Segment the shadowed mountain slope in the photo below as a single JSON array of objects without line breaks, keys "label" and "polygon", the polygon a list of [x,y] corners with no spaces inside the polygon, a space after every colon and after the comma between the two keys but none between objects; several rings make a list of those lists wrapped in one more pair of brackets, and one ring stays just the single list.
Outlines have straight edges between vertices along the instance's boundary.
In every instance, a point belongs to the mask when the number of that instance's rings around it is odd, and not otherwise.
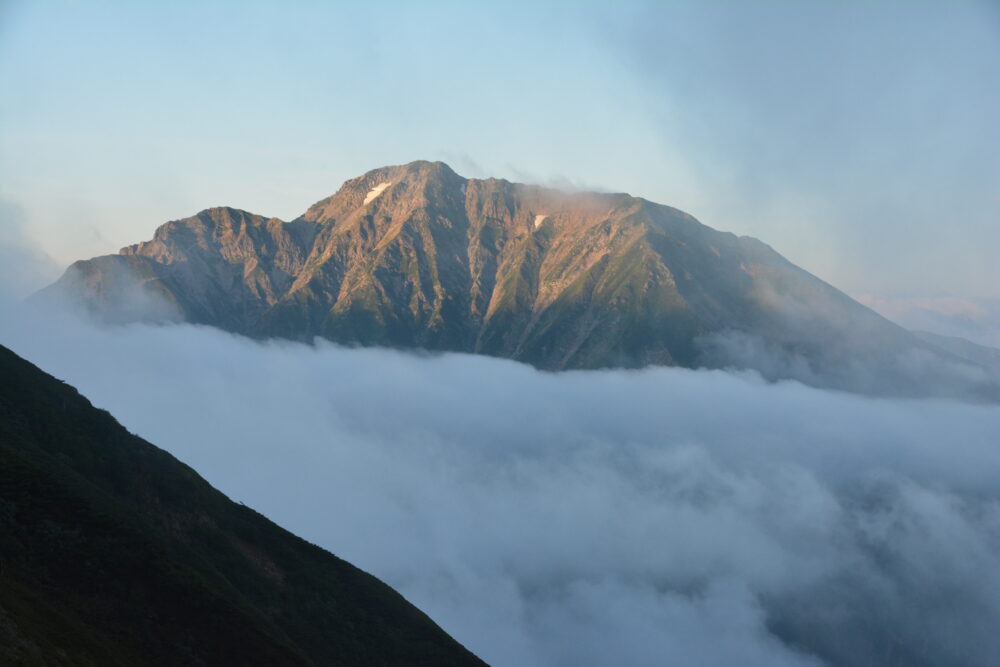
[{"label": "shadowed mountain slope", "polygon": [[285,531],[247,507],[232,502],[171,455],[128,433],[106,412],[96,409],[74,390],[0,346],[0,510],[0,663],[7,665],[436,665],[483,664],[396,592],[372,576]]},{"label": "shadowed mountain slope", "polygon": [[173,320],[207,324],[256,338],[279,337],[308,341],[320,336],[341,343],[469,352],[517,359],[547,370],[658,365],[755,367],[770,377],[797,377],[811,383],[852,386],[843,368],[854,365],[874,367],[913,352],[939,354],[939,350],[793,264],[759,240],[716,231],[679,210],[625,194],[571,193],[495,179],[465,179],[438,161],[379,168],[345,183],[334,195],[318,202],[289,224],[224,207],[161,225],[151,241],[123,248],[118,254],[78,262],[38,297],[80,304],[104,321]]}]

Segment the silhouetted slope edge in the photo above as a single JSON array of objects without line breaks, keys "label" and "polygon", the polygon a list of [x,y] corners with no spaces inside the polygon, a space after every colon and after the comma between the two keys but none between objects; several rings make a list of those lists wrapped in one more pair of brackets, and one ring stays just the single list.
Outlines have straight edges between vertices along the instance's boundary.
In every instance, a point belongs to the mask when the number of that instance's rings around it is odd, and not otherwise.
[{"label": "silhouetted slope edge", "polygon": [[0,665],[442,665],[483,664],[389,586],[335,556],[290,534],[252,510],[229,500],[174,457],[128,432],[106,412],[95,408],[76,391],[0,346],[0,556]]}]

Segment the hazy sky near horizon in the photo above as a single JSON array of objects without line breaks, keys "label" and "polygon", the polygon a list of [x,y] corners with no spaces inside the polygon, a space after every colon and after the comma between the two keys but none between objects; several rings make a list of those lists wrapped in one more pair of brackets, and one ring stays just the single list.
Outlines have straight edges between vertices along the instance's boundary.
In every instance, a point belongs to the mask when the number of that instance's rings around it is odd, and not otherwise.
[{"label": "hazy sky near horizon", "polygon": [[49,275],[71,262],[149,238],[157,225],[215,205],[229,205],[290,220],[349,178],[375,167],[421,159],[442,159],[462,174],[628,192],[682,208],[713,227],[762,238],[793,261],[850,293],[893,299],[1000,299],[1000,223],[1000,9],[987,2],[790,3],[786,2],[456,3],[117,3],[6,1],[0,8],[0,242],[30,245],[52,258]]}]

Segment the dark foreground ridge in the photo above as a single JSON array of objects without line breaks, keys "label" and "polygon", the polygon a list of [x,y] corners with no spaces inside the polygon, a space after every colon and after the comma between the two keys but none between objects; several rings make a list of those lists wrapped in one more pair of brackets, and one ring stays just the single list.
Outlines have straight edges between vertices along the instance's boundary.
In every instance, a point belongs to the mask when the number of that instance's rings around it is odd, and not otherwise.
[{"label": "dark foreground ridge", "polygon": [[389,586],[333,555],[294,536],[247,507],[236,504],[166,452],[127,432],[109,413],[95,408],[76,391],[0,346],[0,556],[0,665],[479,665],[483,664]]},{"label": "dark foreground ridge", "polygon": [[[684,212],[623,193],[571,193],[498,179],[465,179],[440,162],[419,162],[376,169],[349,181],[291,223],[230,208],[215,208],[159,226],[151,240],[124,248],[117,254],[76,262],[58,281],[38,294],[37,301],[70,302],[106,322],[179,321],[209,325],[257,339],[277,337],[310,342],[319,336],[343,344],[465,352],[515,359],[546,370],[657,366],[755,368],[771,379],[794,378],[810,384],[874,393],[919,394],[945,381],[915,379],[913,369],[928,367],[927,357],[962,366],[970,363],[898,326],[782,257],[762,241],[713,230]],[[996,387],[982,386],[972,392],[997,398]]]}]

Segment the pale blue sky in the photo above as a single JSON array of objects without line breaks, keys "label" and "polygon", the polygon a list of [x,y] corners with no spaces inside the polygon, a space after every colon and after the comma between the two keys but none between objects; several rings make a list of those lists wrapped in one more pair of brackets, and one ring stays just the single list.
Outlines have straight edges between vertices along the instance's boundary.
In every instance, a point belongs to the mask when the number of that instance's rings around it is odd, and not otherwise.
[{"label": "pale blue sky", "polygon": [[33,240],[61,265],[149,238],[156,225],[218,204],[289,219],[337,189],[342,181],[377,166],[422,158],[446,160],[460,173],[629,192],[679,207],[717,228],[760,237],[797,263],[853,294],[905,297],[1000,298],[1000,11],[991,3],[740,3],[236,3],[4,2],[0,14],[0,212],[1,239]]}]

